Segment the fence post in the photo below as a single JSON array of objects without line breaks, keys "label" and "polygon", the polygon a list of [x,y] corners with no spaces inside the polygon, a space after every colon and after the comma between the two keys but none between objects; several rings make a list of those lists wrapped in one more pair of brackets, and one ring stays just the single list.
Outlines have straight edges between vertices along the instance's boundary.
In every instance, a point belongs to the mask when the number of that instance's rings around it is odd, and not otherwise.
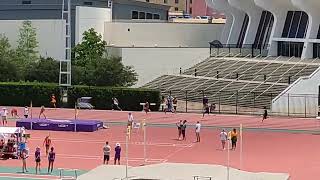
[{"label": "fence post", "polygon": [[220,103],[221,105],[220,101],[221,101],[220,95],[221,93],[219,91],[218,96],[219,96],[218,99],[219,113],[220,115],[221,111],[220,112],[221,108]]},{"label": "fence post", "polygon": [[186,114],[188,110],[188,102],[187,104],[188,100],[188,92],[186,90],[185,94],[186,102],[185,101],[186,110]]},{"label": "fence post", "polygon": [[238,90],[236,93],[236,114],[238,114]]},{"label": "fence post", "polygon": [[304,96],[305,108],[305,119],[307,116],[307,111],[306,113],[307,109],[307,102],[306,95]]},{"label": "fence post", "polygon": [[287,102],[288,100],[287,104],[288,110],[287,108],[288,114],[289,117],[290,115],[290,109],[289,111],[290,107],[289,105],[290,103],[290,96],[288,92],[288,98]]}]

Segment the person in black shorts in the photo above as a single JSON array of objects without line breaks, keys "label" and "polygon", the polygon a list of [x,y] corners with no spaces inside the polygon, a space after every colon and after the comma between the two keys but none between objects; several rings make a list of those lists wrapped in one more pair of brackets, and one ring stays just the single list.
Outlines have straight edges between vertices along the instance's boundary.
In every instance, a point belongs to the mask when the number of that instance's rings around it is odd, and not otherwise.
[{"label": "person in black shorts", "polygon": [[184,120],[182,125],[181,128],[182,138],[183,136],[182,140],[186,140],[186,130],[187,124],[186,126],[187,121],[185,120]]},{"label": "person in black shorts", "polygon": [[38,170],[40,174],[40,168],[41,156],[40,149],[41,148],[37,147],[35,152],[35,156],[36,168],[36,174],[38,174]]},{"label": "person in black shorts", "polygon": [[264,110],[262,122],[266,119],[267,119],[268,113],[266,107],[264,107]]},{"label": "person in black shorts", "polygon": [[103,148],[104,155],[104,159],[103,164],[108,164],[110,158],[110,154],[111,148],[108,142],[108,140]]},{"label": "person in black shorts", "polygon": [[51,173],[52,173],[55,159],[55,154],[54,149],[55,148],[51,147],[51,151],[49,152],[48,159],[49,163],[48,164],[48,174]]},{"label": "person in black shorts", "polygon": [[183,124],[181,119],[180,122],[176,123],[176,125],[178,129],[178,139],[179,141],[182,133],[181,129]]},{"label": "person in black shorts", "polygon": [[116,143],[115,151],[114,164],[115,166],[117,161],[118,161],[118,165],[120,165],[120,160],[121,152],[121,148],[120,143]]}]

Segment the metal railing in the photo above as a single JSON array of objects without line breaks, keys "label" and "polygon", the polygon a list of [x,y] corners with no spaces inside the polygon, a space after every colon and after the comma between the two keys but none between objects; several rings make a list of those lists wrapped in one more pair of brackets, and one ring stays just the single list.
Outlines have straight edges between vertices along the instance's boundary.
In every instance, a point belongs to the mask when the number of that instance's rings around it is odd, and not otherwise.
[{"label": "metal railing", "polygon": [[242,57],[250,55],[252,57],[254,57],[258,55],[265,56],[267,56],[268,50],[267,48],[261,48],[264,47],[269,47],[268,45],[266,46],[260,46],[256,44],[245,44],[241,45],[235,44],[215,44],[209,43],[210,45],[210,55],[214,57],[214,56],[218,57],[220,53],[225,52],[231,56],[232,56],[235,54],[240,54]]}]

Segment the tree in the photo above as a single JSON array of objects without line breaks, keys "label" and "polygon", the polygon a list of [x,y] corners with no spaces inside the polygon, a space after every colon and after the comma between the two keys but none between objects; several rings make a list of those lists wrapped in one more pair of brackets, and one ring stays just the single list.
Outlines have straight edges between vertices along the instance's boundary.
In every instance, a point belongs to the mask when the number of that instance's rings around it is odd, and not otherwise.
[{"label": "tree", "polygon": [[11,44],[10,46],[9,40],[4,34],[0,34],[0,57],[7,59],[8,58],[12,58],[10,57],[13,53],[13,50],[11,48]]},{"label": "tree", "polygon": [[0,68],[1,66],[0,75],[0,81],[3,82],[12,81],[16,81],[18,80],[18,76],[17,71],[15,64],[11,63],[13,62],[9,60],[11,59],[7,59],[1,56],[0,57]]},{"label": "tree", "polygon": [[36,31],[36,30],[32,25],[31,21],[23,21],[22,25],[19,30],[19,35],[17,51],[18,59],[24,64],[30,62],[34,62],[38,60],[39,56],[38,57],[38,52],[36,49],[38,46],[38,42],[36,36],[37,36]]},{"label": "tree", "polygon": [[30,63],[27,68],[25,75],[25,80],[28,81],[47,82],[54,83],[58,83],[59,81],[59,62],[51,58],[40,58],[40,60],[36,62]]},{"label": "tree", "polygon": [[137,80],[137,75],[132,67],[123,65],[121,58],[117,57],[106,57],[105,50],[106,42],[102,40],[102,36],[93,30],[95,29],[89,29],[88,31],[84,32],[83,41],[74,48],[73,51],[75,57],[73,60],[73,84],[78,84],[96,86],[129,86],[133,85]]}]

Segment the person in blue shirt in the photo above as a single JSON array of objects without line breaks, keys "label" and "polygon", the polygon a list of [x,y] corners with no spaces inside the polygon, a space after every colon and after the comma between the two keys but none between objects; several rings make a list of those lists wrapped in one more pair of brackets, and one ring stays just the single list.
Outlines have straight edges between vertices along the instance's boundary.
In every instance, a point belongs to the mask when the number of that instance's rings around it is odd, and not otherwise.
[{"label": "person in blue shirt", "polygon": [[120,160],[121,152],[121,148],[120,143],[116,143],[115,151],[114,164],[115,166],[117,161],[118,161],[118,165],[120,165]]}]

